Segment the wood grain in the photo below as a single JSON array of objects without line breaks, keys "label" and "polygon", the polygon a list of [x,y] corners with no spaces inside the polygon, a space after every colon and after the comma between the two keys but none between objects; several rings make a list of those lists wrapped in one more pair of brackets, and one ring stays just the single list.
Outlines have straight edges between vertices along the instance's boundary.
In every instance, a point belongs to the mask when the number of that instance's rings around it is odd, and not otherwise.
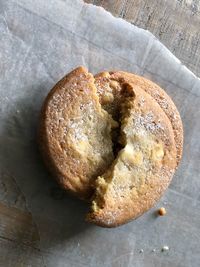
[{"label": "wood grain", "polygon": [[39,235],[36,226],[33,221],[32,218],[31,214],[28,212],[22,211],[14,207],[9,207],[5,205],[2,203],[0,203],[0,238],[6,239],[12,241],[36,248],[38,248],[39,240]]},{"label": "wood grain", "polygon": [[17,184],[13,176],[7,171],[0,170],[0,202],[4,203],[5,205],[14,207],[19,209],[23,211],[27,211],[25,198],[24,197]]},{"label": "wood grain", "polygon": [[[38,231],[36,226],[33,221],[31,213],[27,210],[25,198],[17,185],[14,178],[7,172],[1,170],[0,173],[0,235],[0,248],[2,241],[5,246],[26,247],[30,250],[36,251],[39,251],[39,242],[40,240]],[[3,256],[2,248],[0,251],[0,258],[1,260]],[[4,264],[4,265],[0,262],[0,266],[8,266]]]},{"label": "wood grain", "polygon": [[181,60],[181,62],[185,65],[198,76],[200,76],[200,1],[194,0],[85,0],[85,2],[94,4],[103,7],[117,17],[120,17],[141,28],[148,30],[152,33],[174,54]]},{"label": "wood grain", "polygon": [[39,251],[27,246],[13,242],[12,241],[0,238],[0,266],[3,267],[45,267],[43,260],[42,254]]},{"label": "wood grain", "polygon": [[17,208],[8,206],[0,202],[0,262],[0,266],[4,267],[8,267],[43,266],[43,260],[42,255],[39,248],[39,242],[40,240],[36,225],[35,225],[29,212],[18,209]]}]

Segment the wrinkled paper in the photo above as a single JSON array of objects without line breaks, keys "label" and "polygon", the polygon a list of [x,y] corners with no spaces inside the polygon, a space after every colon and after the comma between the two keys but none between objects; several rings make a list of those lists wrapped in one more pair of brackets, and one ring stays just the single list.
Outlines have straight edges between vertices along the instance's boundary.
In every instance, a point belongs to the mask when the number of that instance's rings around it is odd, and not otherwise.
[{"label": "wrinkled paper", "polygon": [[[113,16],[101,8],[86,4],[77,0],[37,0],[1,0],[0,5],[0,165],[1,173],[6,172],[13,176],[18,186],[25,198],[27,207],[30,212],[37,227],[40,239],[36,245],[40,251],[41,263],[35,263],[37,256],[33,257],[31,265],[22,266],[42,266],[55,267],[68,266],[72,267],[83,266],[91,267],[116,266],[152,267],[157,266],[199,266],[200,256],[200,137],[200,80],[190,71],[150,33]],[[115,229],[105,229],[88,224],[84,220],[85,213],[88,209],[87,205],[58,191],[58,198],[51,193],[57,185],[43,165],[37,148],[36,133],[39,112],[44,98],[55,83],[64,75],[79,65],[84,65],[94,74],[103,70],[122,70],[136,73],[151,79],[165,89],[177,105],[183,120],[185,136],[183,160],[169,188],[156,207],[166,206],[167,216],[157,219],[153,209],[135,221]],[[159,250],[165,245],[169,246],[170,250],[163,253]],[[144,249],[144,253],[139,253],[140,249]]]}]

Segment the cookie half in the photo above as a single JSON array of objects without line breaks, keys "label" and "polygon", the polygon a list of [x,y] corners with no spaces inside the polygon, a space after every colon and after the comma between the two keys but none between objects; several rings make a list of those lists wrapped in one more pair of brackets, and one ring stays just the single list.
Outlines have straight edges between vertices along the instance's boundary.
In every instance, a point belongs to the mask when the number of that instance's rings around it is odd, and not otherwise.
[{"label": "cookie half", "polygon": [[136,218],[152,207],[155,203],[162,195],[168,186],[171,180],[177,165],[176,159],[177,153],[173,128],[169,119],[160,106],[151,95],[148,94],[143,90],[128,83],[123,83],[121,93],[120,113],[119,117],[120,125],[120,134],[119,141],[122,147],[112,164],[103,175],[99,176],[96,181],[96,191],[93,201],[91,211],[87,216],[87,220],[104,227],[114,227],[125,223]]},{"label": "cookie half", "polygon": [[55,85],[48,95],[45,101],[42,109],[39,130],[39,142],[41,151],[45,162],[48,168],[59,183],[64,189],[74,194],[80,198],[87,199],[91,196],[94,181],[99,175],[103,174],[110,165],[114,159],[113,151],[113,147],[111,135],[111,129],[117,125],[110,115],[101,107],[94,83],[94,78],[92,74],[88,73],[87,68],[79,67],[67,75]]}]

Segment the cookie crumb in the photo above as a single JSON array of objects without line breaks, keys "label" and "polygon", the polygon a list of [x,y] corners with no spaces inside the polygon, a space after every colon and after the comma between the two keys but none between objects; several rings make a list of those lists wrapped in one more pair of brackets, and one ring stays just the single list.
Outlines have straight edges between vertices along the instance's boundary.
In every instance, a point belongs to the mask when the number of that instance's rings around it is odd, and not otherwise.
[{"label": "cookie crumb", "polygon": [[163,246],[161,250],[162,252],[170,250],[169,249],[169,247],[167,246]]},{"label": "cookie crumb", "polygon": [[158,210],[158,214],[161,216],[167,215],[165,214],[167,213],[165,208],[163,207],[162,207]]}]

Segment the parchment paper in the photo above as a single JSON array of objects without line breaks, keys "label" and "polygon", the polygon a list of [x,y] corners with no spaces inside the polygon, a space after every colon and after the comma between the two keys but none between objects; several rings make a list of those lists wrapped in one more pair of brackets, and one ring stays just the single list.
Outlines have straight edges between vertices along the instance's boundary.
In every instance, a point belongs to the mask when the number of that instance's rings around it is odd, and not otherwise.
[{"label": "parchment paper", "polygon": [[[89,266],[93,267],[112,266],[132,266],[136,267],[147,266],[174,266],[195,267],[200,266],[200,121],[200,80],[184,66],[151,34],[109,14],[101,8],[85,4],[81,1],[75,0],[39,0],[6,0],[0,0],[0,163],[1,173],[6,172],[11,174],[25,197],[27,206],[39,231],[40,240],[36,245],[40,250],[42,261],[40,265],[50,267],[59,266]],[[116,229],[105,229],[90,225],[84,222],[84,215],[87,209],[87,204],[71,198],[60,192],[56,198],[52,191],[56,188],[56,184],[45,169],[39,155],[36,142],[36,129],[39,111],[42,103],[49,90],[63,75],[79,65],[84,65],[93,73],[104,70],[117,69],[138,73],[153,80],[163,87],[175,102],[183,119],[185,135],[183,160],[169,188],[156,207],[165,206],[168,212],[167,216],[160,218],[156,217],[153,209],[137,220]],[[159,252],[163,245],[169,246],[170,250],[166,252]],[[32,266],[38,266],[32,258]],[[140,254],[140,248],[145,251]]]}]

